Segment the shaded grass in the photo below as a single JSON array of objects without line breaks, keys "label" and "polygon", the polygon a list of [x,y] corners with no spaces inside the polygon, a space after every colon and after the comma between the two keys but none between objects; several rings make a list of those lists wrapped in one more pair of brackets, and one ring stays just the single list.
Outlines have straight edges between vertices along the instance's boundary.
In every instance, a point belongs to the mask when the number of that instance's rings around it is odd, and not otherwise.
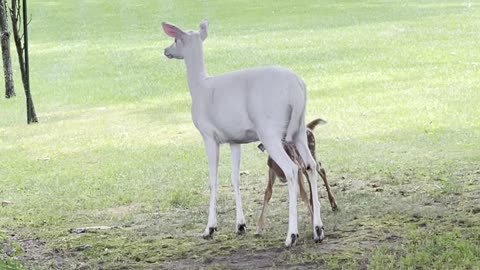
[{"label": "shaded grass", "polygon": [[17,243],[10,241],[6,235],[0,230],[0,269],[11,270],[18,270],[23,269],[20,263],[14,258],[22,253],[22,248]]},{"label": "shaded grass", "polygon": [[[477,27],[480,17],[477,5],[454,1],[345,1],[297,2],[147,1],[85,1],[74,3],[33,0],[30,6],[34,19],[30,26],[32,89],[41,124],[26,127],[24,105],[19,87],[17,99],[0,101],[0,200],[13,201],[12,205],[0,208],[0,229],[13,234],[9,241],[21,245],[30,252],[8,257],[1,267],[9,264],[18,267],[15,257],[28,266],[74,268],[85,264],[94,268],[252,268],[259,266],[340,269],[402,269],[479,268],[479,223],[480,106],[480,77]],[[210,19],[209,37],[205,44],[205,60],[210,75],[260,65],[285,65],[301,75],[308,86],[307,120],[322,117],[330,123],[316,131],[319,146],[318,153],[327,170],[341,211],[333,214],[322,197],[322,215],[328,238],[323,244],[313,245],[307,210],[300,204],[299,224],[301,239],[298,247],[288,250],[282,248],[288,215],[286,187],[276,187],[267,218],[266,234],[258,239],[252,233],[262,202],[266,170],[265,157],[253,144],[243,146],[242,170],[248,170],[241,185],[249,233],[242,237],[234,235],[234,205],[230,182],[230,163],[227,148],[221,150],[218,216],[220,230],[211,242],[199,238],[207,217],[208,195],[208,173],[202,141],[190,120],[190,101],[185,80],[183,62],[166,60],[162,50],[171,42],[160,32],[160,21],[167,20],[186,28],[194,28],[203,17]],[[89,225],[120,226],[121,229],[81,235],[71,234],[69,229]]]}]

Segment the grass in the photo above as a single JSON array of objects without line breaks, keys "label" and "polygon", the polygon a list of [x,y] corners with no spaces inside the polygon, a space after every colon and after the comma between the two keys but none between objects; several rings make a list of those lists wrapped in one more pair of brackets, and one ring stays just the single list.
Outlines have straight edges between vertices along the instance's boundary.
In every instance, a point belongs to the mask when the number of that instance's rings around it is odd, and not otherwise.
[{"label": "grass", "polygon": [[[19,75],[16,71],[17,97],[11,100],[0,100],[0,200],[12,201],[11,205],[0,208],[0,268],[82,268],[86,269],[145,268],[232,268],[283,267],[339,269],[480,269],[480,221],[480,120],[480,53],[478,49],[480,12],[477,3],[456,1],[297,1],[292,3],[237,1],[79,1],[32,1],[28,4],[33,18],[30,28],[31,86],[40,124],[27,126]],[[209,36],[205,44],[205,62],[210,75],[264,64],[287,66],[303,77],[308,87],[307,120],[320,117],[330,122],[316,131],[321,161],[325,166],[341,211],[333,214],[322,197],[322,214],[328,239],[321,244],[312,243],[308,215],[302,204],[299,217],[300,244],[287,251],[282,246],[286,232],[288,212],[286,188],[277,186],[267,216],[266,234],[258,239],[253,236],[254,225],[260,209],[266,175],[266,157],[252,144],[243,146],[242,169],[249,172],[241,178],[242,195],[249,232],[240,238],[234,234],[234,202],[230,182],[230,161],[227,147],[221,149],[218,213],[219,229],[214,240],[204,241],[200,236],[207,219],[208,191],[206,158],[201,138],[191,122],[190,103],[183,62],[165,59],[162,50],[172,42],[161,32],[160,21],[170,21],[186,29],[196,29],[200,19],[207,17],[210,22]],[[73,228],[94,225],[120,226],[116,229],[79,235],[69,232]],[[20,247],[26,252],[10,253],[11,246]]]}]

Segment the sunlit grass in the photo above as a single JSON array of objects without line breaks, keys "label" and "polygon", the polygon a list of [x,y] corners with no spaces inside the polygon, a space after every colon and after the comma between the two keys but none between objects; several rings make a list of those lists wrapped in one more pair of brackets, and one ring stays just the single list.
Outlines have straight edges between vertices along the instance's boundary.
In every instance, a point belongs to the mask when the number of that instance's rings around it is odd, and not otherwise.
[{"label": "sunlit grass", "polygon": [[[478,215],[470,213],[478,200],[478,173],[480,161],[480,53],[478,49],[480,12],[477,4],[454,1],[389,1],[385,2],[331,1],[312,2],[184,1],[33,1],[29,4],[33,18],[30,25],[31,87],[40,123],[27,126],[20,79],[15,69],[17,98],[0,101],[0,201],[7,200],[14,204],[0,208],[0,229],[16,233],[19,238],[38,238],[48,243],[46,249],[69,252],[77,245],[91,244],[94,248],[77,259],[94,265],[102,261],[113,267],[125,264],[148,268],[147,260],[159,263],[188,256],[214,258],[217,252],[227,255],[241,249],[255,250],[281,246],[287,214],[285,188],[278,187],[272,201],[269,238],[239,239],[232,235],[234,219],[228,147],[221,150],[219,201],[219,231],[212,250],[198,237],[206,221],[208,200],[208,172],[202,139],[191,122],[190,101],[183,62],[165,59],[162,50],[172,42],[161,31],[160,23],[166,20],[186,29],[196,29],[201,19],[208,18],[210,22],[209,36],[204,45],[206,68],[211,75],[259,65],[280,65],[288,67],[303,77],[308,87],[307,120],[320,117],[329,122],[317,130],[318,152],[331,180],[342,211],[333,215],[323,203],[322,214],[328,234],[340,230],[357,230],[352,234],[341,234],[342,248],[332,251],[310,243],[308,219],[301,213],[301,237],[305,242],[300,254],[281,253],[277,258],[286,258],[292,265],[323,261],[326,266],[357,268],[365,255],[372,251],[374,267],[407,268],[419,263],[432,268],[439,266],[430,262],[429,256],[475,268],[478,239],[471,228],[443,234],[459,224],[453,219],[437,221],[428,215],[426,233],[405,225],[415,210],[461,217],[466,223],[478,221]],[[241,179],[247,221],[252,229],[263,194],[266,171],[265,156],[253,144],[244,146],[241,169],[248,171]],[[71,236],[69,228],[88,225],[121,225],[132,230],[83,237]],[[379,228],[397,233],[401,239],[378,249],[358,246],[357,242],[373,235],[385,242]],[[449,243],[466,250],[467,261],[460,261],[458,252],[436,254]],[[373,183],[383,186],[384,192],[372,193],[368,187]],[[436,234],[432,241],[416,241],[430,234]],[[176,247],[171,237],[181,240],[182,245]],[[438,203],[433,210],[429,208],[432,201]],[[366,228],[357,223],[369,223]],[[48,262],[38,262],[45,268]]]}]

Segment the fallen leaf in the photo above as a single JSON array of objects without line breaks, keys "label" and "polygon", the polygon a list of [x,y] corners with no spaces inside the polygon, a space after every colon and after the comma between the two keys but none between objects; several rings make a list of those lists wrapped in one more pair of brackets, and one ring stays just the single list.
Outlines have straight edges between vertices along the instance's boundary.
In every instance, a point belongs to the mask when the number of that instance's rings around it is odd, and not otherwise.
[{"label": "fallen leaf", "polygon": [[1,207],[5,207],[12,204],[14,204],[10,201],[2,201],[1,205],[3,206]]}]

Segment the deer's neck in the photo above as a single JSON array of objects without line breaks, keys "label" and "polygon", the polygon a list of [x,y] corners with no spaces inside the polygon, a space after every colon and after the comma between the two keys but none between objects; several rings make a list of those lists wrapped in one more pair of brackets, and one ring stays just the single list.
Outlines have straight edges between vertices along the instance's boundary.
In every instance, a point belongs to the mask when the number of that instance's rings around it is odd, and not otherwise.
[{"label": "deer's neck", "polygon": [[198,46],[200,47],[195,48],[188,54],[184,58],[186,66],[187,72],[187,78],[188,84],[192,98],[199,91],[204,88],[205,80],[208,76],[206,72],[204,63],[202,46]]}]

